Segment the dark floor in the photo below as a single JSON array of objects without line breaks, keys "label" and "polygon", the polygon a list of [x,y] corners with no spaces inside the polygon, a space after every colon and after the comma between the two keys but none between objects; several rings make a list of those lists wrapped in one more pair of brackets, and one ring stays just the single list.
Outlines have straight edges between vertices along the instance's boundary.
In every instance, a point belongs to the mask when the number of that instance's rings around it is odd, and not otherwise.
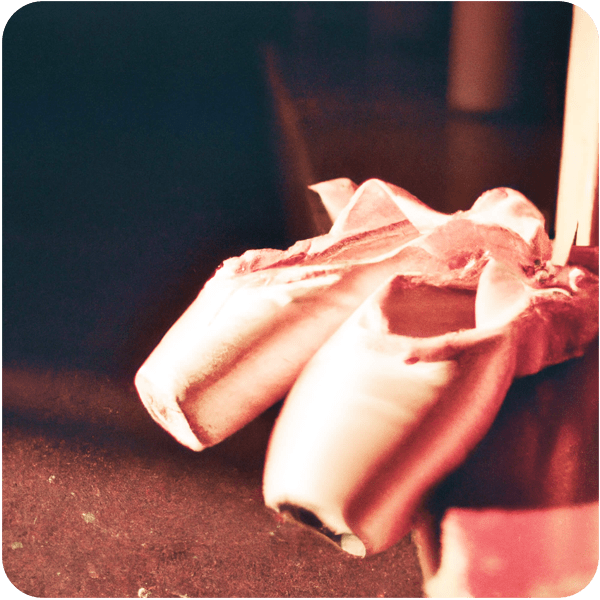
[{"label": "dark floor", "polygon": [[420,573],[413,547],[408,538],[381,555],[362,560],[343,554],[337,547],[296,526],[283,522],[264,507],[261,489],[262,461],[273,415],[267,415],[221,445],[197,455],[177,444],[147,417],[132,388],[92,374],[4,370],[3,501],[3,564],[7,577],[21,591],[36,597],[416,597],[421,595]]},{"label": "dark floor", "polygon": [[[310,533],[281,521],[264,507],[261,492],[262,461],[274,414],[265,415],[225,443],[197,455],[178,445],[149,419],[131,385],[139,365],[222,260],[252,247],[285,247],[300,234],[289,218],[289,207],[308,182],[345,176],[358,182],[376,176],[404,187],[438,210],[450,212],[467,207],[489,187],[512,186],[529,196],[553,222],[562,129],[555,109],[541,102],[534,118],[526,111],[487,116],[455,115],[445,107],[445,62],[449,3],[408,3],[415,28],[407,43],[364,44],[370,3],[359,3],[346,23],[347,7],[320,9],[311,4],[274,3],[224,10],[187,3],[40,3],[25,7],[6,27],[3,40],[3,564],[7,577],[18,590],[36,597],[420,597],[421,574],[410,538],[378,556],[359,561]],[[290,100],[296,129],[281,124],[277,107],[282,91]],[[274,88],[264,68],[264,57],[272,52],[283,88]],[[552,65],[559,72],[564,58],[554,56]],[[549,16],[539,21],[548,33]]]}]

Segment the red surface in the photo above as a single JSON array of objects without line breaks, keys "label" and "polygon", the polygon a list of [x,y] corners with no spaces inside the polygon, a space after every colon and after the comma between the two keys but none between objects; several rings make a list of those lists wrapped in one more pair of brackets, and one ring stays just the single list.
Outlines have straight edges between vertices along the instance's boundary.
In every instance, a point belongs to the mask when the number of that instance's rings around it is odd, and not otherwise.
[{"label": "red surface", "polygon": [[598,502],[549,509],[515,510],[490,509],[486,510],[450,509],[446,514],[442,527],[443,558],[440,571],[427,587],[427,592],[432,596],[503,597],[564,597],[581,591],[591,582],[598,565]]},{"label": "red surface", "polygon": [[38,597],[196,597],[413,597],[421,595],[421,577],[413,545],[406,539],[386,553],[362,560],[345,554],[325,540],[293,524],[282,522],[264,506],[262,496],[262,461],[274,414],[265,415],[225,443],[197,454],[179,445],[151,421],[132,389],[104,377],[80,373],[56,373],[4,369],[3,502],[3,564],[7,577],[19,591]]}]

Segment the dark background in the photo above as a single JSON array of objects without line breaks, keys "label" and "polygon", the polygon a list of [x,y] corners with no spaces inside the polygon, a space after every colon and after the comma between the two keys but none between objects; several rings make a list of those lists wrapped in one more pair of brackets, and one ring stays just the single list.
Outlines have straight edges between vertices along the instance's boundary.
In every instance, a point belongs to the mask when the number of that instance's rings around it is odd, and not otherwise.
[{"label": "dark background", "polygon": [[[359,183],[369,176],[387,177],[440,209],[457,209],[443,200],[439,172],[430,171],[446,159],[429,146],[438,144],[432,128],[448,125],[444,104],[451,2],[356,3],[49,3],[28,4],[10,18],[3,37],[3,364],[31,364],[89,369],[131,375],[222,260],[254,247],[287,247],[295,235],[285,228],[286,174],[279,150],[282,139],[263,57],[273,47],[300,112],[308,106],[308,141],[315,149],[314,179],[351,176]],[[519,10],[522,86],[518,100],[506,115],[486,117],[497,129],[523,141],[532,127],[553,132],[550,140],[534,138],[551,154],[546,197],[555,189],[571,6],[565,3],[523,3]],[[528,184],[523,177],[514,182],[505,174],[491,176],[490,185]],[[407,166],[404,173],[387,167],[401,162]],[[325,130],[330,145],[314,136]],[[384,128],[376,143],[368,136]],[[536,163],[530,151],[523,160]]]},{"label": "dark background", "polygon": [[189,296],[226,256],[259,245],[285,245],[277,186],[277,167],[270,138],[270,110],[257,47],[278,24],[282,11],[266,6],[169,3],[46,3],[26,5],[11,18],[4,31],[4,361],[25,359],[86,368],[113,369],[139,359],[135,338],[159,311],[180,311],[180,295]]}]

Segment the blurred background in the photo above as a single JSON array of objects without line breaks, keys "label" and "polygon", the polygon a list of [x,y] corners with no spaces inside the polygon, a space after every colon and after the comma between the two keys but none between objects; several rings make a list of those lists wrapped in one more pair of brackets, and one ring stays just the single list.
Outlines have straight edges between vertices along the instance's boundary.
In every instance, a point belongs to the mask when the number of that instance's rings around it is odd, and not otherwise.
[{"label": "blurred background", "polygon": [[360,562],[309,533],[276,520],[263,506],[261,488],[262,463],[274,412],[217,446],[197,455],[180,446],[149,419],[132,385],[136,370],[223,260],[251,248],[283,248],[314,233],[307,217],[307,184],[345,176],[358,183],[375,176],[407,189],[433,208],[448,212],[468,208],[485,189],[514,186],[541,207],[552,235],[557,189],[572,4],[560,2],[249,2],[30,3],[15,13],[5,26],[3,43],[3,567],[19,590],[37,597],[178,597],[217,596],[420,597],[422,576],[410,537],[381,555]]},{"label": "blurred background", "polygon": [[[450,71],[460,80],[461,65],[450,70],[452,2],[35,3],[18,10],[5,27],[3,42],[3,363],[23,361],[131,374],[223,259],[257,246],[282,248],[310,233],[290,220],[309,182],[344,176],[358,183],[375,176],[405,188],[436,209],[450,212],[469,207],[479,194],[490,187],[511,186],[529,196],[546,214],[551,227],[556,195],[571,4],[554,2],[499,2],[492,22],[505,24],[505,31],[487,32],[491,58],[481,60],[504,84],[493,98],[465,108],[465,100],[449,98]],[[475,94],[467,79],[456,84]]]}]

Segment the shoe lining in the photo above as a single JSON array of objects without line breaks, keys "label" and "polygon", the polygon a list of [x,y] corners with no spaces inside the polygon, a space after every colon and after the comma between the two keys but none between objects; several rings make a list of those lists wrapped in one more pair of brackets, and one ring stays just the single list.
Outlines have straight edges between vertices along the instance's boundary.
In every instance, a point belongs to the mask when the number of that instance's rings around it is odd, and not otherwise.
[{"label": "shoe lining", "polygon": [[456,331],[475,328],[475,291],[455,288],[439,287],[429,285],[413,286],[403,286],[401,282],[394,282],[389,292],[383,300],[381,306],[383,316],[387,321],[387,325],[390,333],[407,337],[424,338],[433,337]]}]

